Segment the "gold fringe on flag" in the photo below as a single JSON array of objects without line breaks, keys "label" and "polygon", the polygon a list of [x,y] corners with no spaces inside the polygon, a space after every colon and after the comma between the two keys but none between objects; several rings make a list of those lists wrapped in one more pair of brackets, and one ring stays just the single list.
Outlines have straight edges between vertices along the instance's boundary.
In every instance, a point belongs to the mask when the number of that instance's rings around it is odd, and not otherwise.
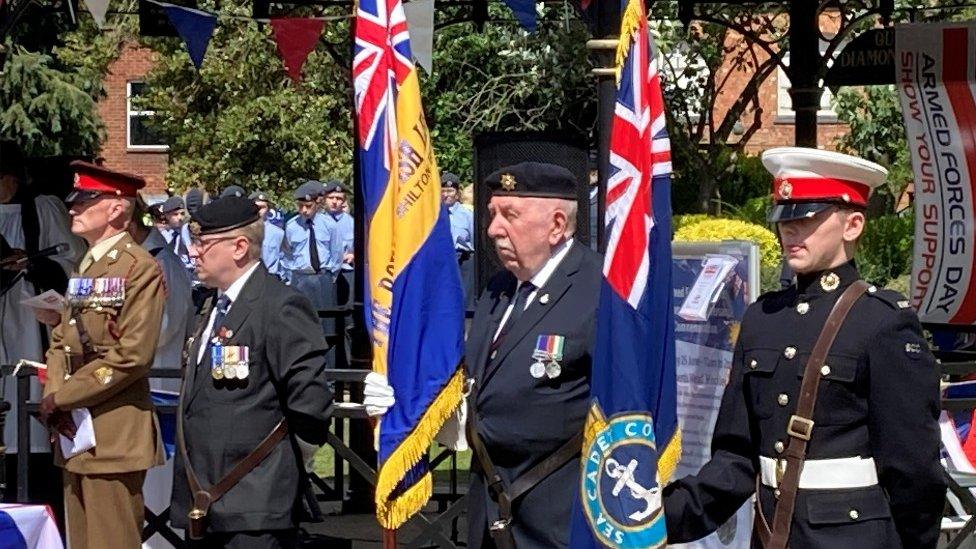
[{"label": "gold fringe on flag", "polygon": [[432,493],[433,482],[431,472],[427,472],[422,479],[391,500],[390,495],[409,470],[417,464],[427,453],[435,437],[445,422],[455,411],[461,403],[464,383],[464,371],[459,367],[424,413],[413,430],[388,457],[378,471],[375,497],[377,518],[383,528],[396,529],[422,509],[429,499]]}]

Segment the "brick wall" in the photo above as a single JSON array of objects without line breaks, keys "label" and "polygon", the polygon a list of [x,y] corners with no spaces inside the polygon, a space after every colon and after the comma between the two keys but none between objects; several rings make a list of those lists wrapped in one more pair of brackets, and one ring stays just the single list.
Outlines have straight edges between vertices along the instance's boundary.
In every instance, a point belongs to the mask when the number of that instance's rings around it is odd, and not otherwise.
[{"label": "brick wall", "polygon": [[153,150],[138,150],[127,147],[127,82],[141,80],[150,69],[153,63],[153,53],[149,50],[133,44],[123,46],[120,56],[111,64],[104,83],[106,95],[98,103],[99,113],[106,127],[106,137],[101,153],[106,165],[111,168],[140,175],[147,179],[147,192],[155,195],[164,191],[168,159],[168,155],[165,151]]},{"label": "brick wall", "polygon": [[[772,147],[781,146],[791,146],[795,143],[794,136],[794,124],[789,117],[780,116],[778,112],[778,80],[781,72],[774,69],[772,73],[761,85],[758,93],[761,112],[759,128],[748,141],[745,148],[748,153],[755,154]],[[728,84],[724,86],[715,102],[715,121],[721,121],[724,114],[737,99],[755,71],[736,68],[730,61],[720,68],[717,79],[720,83],[725,75],[729,75]],[[836,139],[848,131],[846,124],[839,123],[834,119],[827,118],[818,121],[818,147],[831,150],[836,148]],[[726,41],[726,47],[744,47],[741,35],[730,32]],[[837,28],[837,23],[830,14],[821,15],[821,26],[826,29]],[[745,128],[749,128],[754,121],[755,110],[747,110],[740,119]],[[757,66],[768,60],[768,55],[760,48],[755,47]],[[730,140],[735,140],[738,136],[732,135]]]}]

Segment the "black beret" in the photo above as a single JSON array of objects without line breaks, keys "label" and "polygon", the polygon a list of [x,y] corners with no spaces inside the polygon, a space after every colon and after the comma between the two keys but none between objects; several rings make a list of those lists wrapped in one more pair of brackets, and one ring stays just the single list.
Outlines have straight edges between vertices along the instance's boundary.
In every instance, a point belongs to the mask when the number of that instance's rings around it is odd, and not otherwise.
[{"label": "black beret", "polygon": [[176,211],[184,208],[184,202],[182,198],[178,196],[174,196],[169,198],[164,202],[163,201],[162,206],[161,213],[168,213]]},{"label": "black beret", "polygon": [[339,181],[335,180],[331,180],[324,184],[324,189],[323,194],[326,195],[337,192],[341,193],[345,193],[345,190]]},{"label": "black beret", "polygon": [[570,171],[564,167],[552,164],[535,162],[525,162],[505,167],[490,174],[484,180],[493,196],[512,196],[568,199],[572,200],[577,199],[576,187],[577,183],[576,179]]},{"label": "black beret", "polygon": [[293,195],[295,200],[304,201],[312,201],[323,194],[324,186],[319,182],[314,180],[310,180],[303,183],[294,191]]},{"label": "black beret", "polygon": [[441,175],[441,182],[442,188],[452,188],[460,191],[460,182],[458,176],[450,172],[444,171]]},{"label": "black beret", "polygon": [[261,201],[266,202],[270,204],[272,201],[270,197],[266,192],[262,191],[254,191],[247,197],[253,201]]},{"label": "black beret", "polygon": [[200,207],[192,217],[191,232],[194,236],[221,233],[251,224],[259,219],[258,209],[252,200],[242,197],[232,196],[218,198],[205,205]]},{"label": "black beret", "polygon": [[154,217],[154,218],[158,219],[162,218],[164,202],[159,202],[148,206],[147,209],[148,213]]},{"label": "black beret", "polygon": [[218,197],[223,198],[231,196],[234,196],[242,198],[246,196],[246,192],[241,186],[235,185],[230,185],[223,190]]},{"label": "black beret", "polygon": [[203,205],[204,195],[203,191],[198,188],[191,188],[186,192],[185,201],[186,208],[191,214],[196,211],[199,207]]}]

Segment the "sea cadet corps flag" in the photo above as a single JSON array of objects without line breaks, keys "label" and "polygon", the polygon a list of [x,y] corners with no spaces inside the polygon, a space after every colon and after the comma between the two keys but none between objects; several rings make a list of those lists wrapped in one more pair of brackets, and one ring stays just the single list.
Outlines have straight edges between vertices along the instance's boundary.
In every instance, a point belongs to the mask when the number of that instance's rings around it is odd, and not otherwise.
[{"label": "sea cadet corps flag", "polygon": [[976,95],[974,89],[976,62],[976,24],[908,24],[896,28],[896,65],[901,104],[914,171],[915,221],[914,256],[910,300],[924,322],[970,324],[976,322],[976,225],[974,221],[974,176],[976,172]]},{"label": "sea cadet corps flag", "polygon": [[611,172],[606,196],[607,243],[592,372],[592,404],[585,428],[581,459],[580,512],[574,515],[571,542],[573,548],[603,547],[632,548],[660,547],[667,542],[660,487],[673,475],[680,453],[680,435],[677,424],[675,350],[671,274],[670,145],[666,130],[664,104],[656,57],[650,38],[643,1],[629,0],[623,15],[617,57],[620,72],[610,147]]},{"label": "sea cadet corps flag", "polygon": [[354,73],[362,190],[367,212],[367,251],[366,321],[372,337],[374,370],[389,377],[397,403],[384,415],[378,427],[378,476],[376,488],[377,519],[387,529],[397,528],[426,503],[433,488],[426,455],[435,434],[462,401],[463,374],[459,367],[463,354],[463,295],[451,237],[447,210],[441,207],[439,176],[422,110],[417,72],[412,60],[407,25],[401,0],[359,0],[355,25]]}]

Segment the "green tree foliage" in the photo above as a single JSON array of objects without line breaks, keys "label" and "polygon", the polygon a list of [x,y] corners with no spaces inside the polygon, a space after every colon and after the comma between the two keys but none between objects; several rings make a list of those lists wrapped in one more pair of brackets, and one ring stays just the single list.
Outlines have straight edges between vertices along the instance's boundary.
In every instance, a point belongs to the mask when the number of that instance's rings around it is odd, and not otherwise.
[{"label": "green tree foliage", "polygon": [[[585,45],[588,35],[584,25],[561,7],[541,7],[538,31],[530,34],[520,29],[505,6],[491,4],[488,11],[492,21],[479,33],[470,22],[443,26],[435,35],[433,74],[422,79],[424,101],[440,166],[471,181],[472,139],[478,132],[497,131],[560,131],[587,137],[595,130],[596,108],[596,80],[590,73],[591,65]],[[436,14],[439,22],[444,23],[460,14],[449,9]]]},{"label": "green tree foliage", "polygon": [[835,107],[839,120],[849,125],[850,131],[837,140],[838,149],[885,166],[889,171],[886,188],[881,188],[880,192],[896,199],[905,187],[913,178],[911,163],[897,91],[893,86],[871,86],[863,88],[845,88],[836,96]]},{"label": "green tree foliage", "polygon": [[92,155],[98,151],[103,134],[103,127],[97,113],[96,102],[102,91],[101,81],[110,61],[116,55],[111,46],[118,41],[114,33],[92,34],[92,40],[63,39],[68,24],[60,18],[29,13],[12,36],[0,47],[0,137],[18,142],[29,156]]},{"label": "green tree foliage", "polygon": [[322,45],[307,58],[304,81],[296,87],[286,75],[269,27],[246,19],[252,7],[245,2],[221,2],[219,21],[200,72],[195,70],[180,38],[145,39],[144,43],[158,52],[158,62],[147,78],[149,93],[142,99],[143,107],[157,112],[151,123],[170,146],[169,184],[178,189],[197,186],[214,192],[234,183],[249,189],[265,189],[281,197],[293,188],[297,178],[339,179],[348,182],[351,175],[352,126],[350,115],[350,78],[347,68],[348,56],[338,55],[339,63],[330,55],[332,44],[343,42],[349,30],[346,20],[327,23]]}]

